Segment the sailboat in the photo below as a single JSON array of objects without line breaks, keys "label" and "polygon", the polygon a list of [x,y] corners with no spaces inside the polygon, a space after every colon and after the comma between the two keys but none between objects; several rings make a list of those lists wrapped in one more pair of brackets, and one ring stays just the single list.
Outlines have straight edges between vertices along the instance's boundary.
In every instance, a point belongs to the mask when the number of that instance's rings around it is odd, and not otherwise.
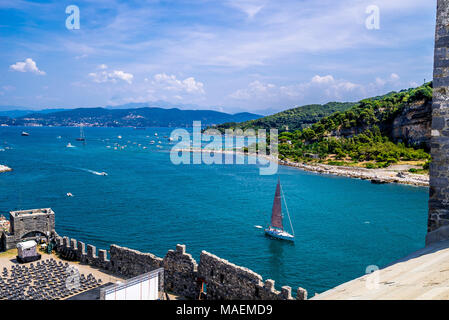
[{"label": "sailboat", "polygon": [[75,141],[83,141],[83,142],[85,141],[85,137],[83,129],[83,127],[84,126],[80,125],[80,137],[75,139],[77,140]]},{"label": "sailboat", "polygon": [[[268,228],[265,229],[265,235],[278,239],[290,241],[294,241],[294,232],[290,217],[281,188],[279,177],[277,185],[273,204],[272,211],[271,223]],[[293,234],[291,234],[284,230],[283,223],[283,216],[282,211],[281,196],[283,198],[291,228]]]}]

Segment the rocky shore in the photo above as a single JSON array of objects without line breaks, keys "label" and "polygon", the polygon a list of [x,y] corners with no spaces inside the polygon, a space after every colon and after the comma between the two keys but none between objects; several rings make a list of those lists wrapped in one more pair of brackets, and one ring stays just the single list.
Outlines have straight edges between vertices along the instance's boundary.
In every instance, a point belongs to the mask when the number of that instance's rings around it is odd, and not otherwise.
[{"label": "rocky shore", "polygon": [[12,169],[4,165],[0,165],[0,173],[10,171],[12,171]]},{"label": "rocky shore", "polygon": [[[323,164],[311,164],[292,162],[293,161],[278,160],[279,165],[284,165],[315,173],[339,176],[368,180],[378,184],[387,183],[396,183],[427,187],[429,186],[429,176],[422,174],[413,174],[409,172],[407,167],[395,166],[383,169],[371,169],[355,167],[334,166]],[[226,154],[233,153],[241,155],[248,155],[242,151],[234,151],[228,150],[218,151],[214,150],[213,152]],[[211,152],[205,149],[188,148],[186,149],[180,149],[176,151],[199,152]],[[276,158],[264,155],[263,158],[271,161],[276,161]]]},{"label": "rocky shore", "polygon": [[341,176],[366,180],[370,180],[374,183],[382,184],[383,183],[396,183],[413,185],[418,186],[429,186],[429,175],[413,174],[405,171],[392,168],[378,169],[371,169],[352,167],[334,166],[322,164],[306,164],[280,160],[279,162],[281,165],[285,165],[305,170],[306,171],[314,172],[322,174],[327,174]]}]

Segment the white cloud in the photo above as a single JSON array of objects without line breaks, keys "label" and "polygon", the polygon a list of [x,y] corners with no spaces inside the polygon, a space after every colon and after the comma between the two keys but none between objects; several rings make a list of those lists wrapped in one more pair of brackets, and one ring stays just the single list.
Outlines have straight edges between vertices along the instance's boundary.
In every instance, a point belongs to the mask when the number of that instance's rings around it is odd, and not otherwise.
[{"label": "white cloud", "polygon": [[120,79],[129,83],[130,84],[131,84],[133,79],[133,75],[131,73],[127,73],[123,71],[119,70],[114,70],[113,72],[108,74],[109,77],[113,79]]},{"label": "white cloud", "polygon": [[243,12],[251,19],[255,17],[260,10],[264,8],[266,1],[254,0],[231,0],[227,1],[228,5],[237,9]]},{"label": "white cloud", "polygon": [[257,80],[250,83],[247,88],[238,90],[231,94],[230,97],[235,99],[242,100],[251,99],[257,97],[266,97],[276,95],[278,94],[278,88],[273,84],[268,83],[267,85]]},{"label": "white cloud", "polygon": [[390,79],[393,81],[398,81],[400,78],[398,74],[394,73],[393,72],[390,76]]},{"label": "white cloud", "polygon": [[335,82],[335,81],[332,75],[322,76],[316,75],[312,78],[311,82],[313,83],[320,84],[326,84]]},{"label": "white cloud", "polygon": [[396,73],[391,73],[389,77],[385,78],[378,77],[374,80],[376,81],[370,86],[375,86],[381,88],[388,84],[389,85],[399,84],[400,76]]},{"label": "white cloud", "polygon": [[83,54],[75,56],[76,61],[77,60],[86,58],[89,56],[86,54]]},{"label": "white cloud", "polygon": [[10,69],[14,71],[23,72],[31,72],[40,75],[45,75],[46,73],[38,68],[35,61],[34,62],[31,58],[27,58],[24,62],[16,62],[15,64],[11,65],[10,64]]},{"label": "white cloud", "polygon": [[352,92],[356,89],[361,89],[360,85],[341,79],[336,79],[331,75],[319,76],[321,75],[315,75],[309,82],[296,84],[279,86],[269,83],[263,83],[257,80],[250,83],[247,88],[241,89],[238,90],[229,95],[231,98],[239,100],[259,100],[265,102],[272,100],[277,101],[289,100],[293,103],[299,103],[298,99],[301,99],[307,96],[325,97],[329,100],[341,99],[345,97],[348,93]]},{"label": "white cloud", "polygon": [[[195,103],[194,104],[203,102],[205,98],[204,84],[191,76],[180,79],[175,75],[164,73],[159,73],[146,77],[141,81],[134,81],[132,86],[117,86],[113,88],[105,86],[104,88],[106,96],[109,96],[108,104],[114,105],[133,102],[144,102],[161,100],[172,102]],[[106,71],[100,71],[91,76],[98,82],[107,82],[110,73]]]},{"label": "white cloud", "polygon": [[106,70],[108,68],[107,65],[103,64],[97,67],[100,69],[104,71],[93,72],[89,73],[89,75],[92,79],[94,82],[101,83],[109,82],[116,83],[118,79],[119,80],[122,80],[130,84],[132,83],[134,77],[133,74],[125,72],[121,70],[114,70],[110,72]]},{"label": "white cloud", "polygon": [[164,73],[159,73],[161,74],[156,74],[153,78],[152,84],[157,87],[161,87],[166,90],[171,91],[178,91],[187,93],[198,94],[205,94],[204,87],[204,83],[197,81],[193,77],[189,77],[183,80],[179,80],[175,75],[168,75]]}]

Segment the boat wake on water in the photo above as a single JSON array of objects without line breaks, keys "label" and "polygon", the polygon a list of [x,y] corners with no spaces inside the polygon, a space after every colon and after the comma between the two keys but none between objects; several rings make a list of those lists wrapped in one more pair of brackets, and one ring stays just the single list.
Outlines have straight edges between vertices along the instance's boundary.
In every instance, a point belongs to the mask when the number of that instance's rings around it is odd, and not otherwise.
[{"label": "boat wake on water", "polygon": [[97,175],[103,176],[107,176],[108,174],[105,172],[100,172],[88,169],[82,168],[77,168],[80,170],[90,173]]}]

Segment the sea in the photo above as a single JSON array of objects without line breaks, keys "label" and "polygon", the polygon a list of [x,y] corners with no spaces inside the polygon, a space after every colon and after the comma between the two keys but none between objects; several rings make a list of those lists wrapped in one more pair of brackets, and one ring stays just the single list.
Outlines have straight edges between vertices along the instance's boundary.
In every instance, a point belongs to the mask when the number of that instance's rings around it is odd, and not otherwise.
[{"label": "sea", "polygon": [[[200,252],[204,250],[259,273],[264,279],[273,279],[278,290],[285,285],[290,286],[295,296],[297,287],[306,288],[311,296],[363,275],[374,266],[381,268],[424,246],[426,232],[428,188],[394,184],[376,185],[367,181],[312,173],[281,165],[275,175],[260,175],[260,164],[172,164],[169,151],[175,146],[168,139],[174,128],[148,128],[144,130],[129,128],[83,128],[87,139],[84,144],[76,140],[80,133],[76,127],[0,127],[0,163],[12,167],[13,171],[0,174],[0,214],[7,216],[13,210],[50,207],[55,211],[57,233],[94,245],[99,249],[108,249],[110,243],[152,253],[160,257],[178,244],[185,244],[188,252],[199,262]],[[281,182],[285,200],[295,234],[295,243],[271,239],[265,236],[262,228],[269,224],[274,195],[278,177]],[[286,217],[285,225],[288,231],[291,226]],[[21,136],[21,131],[27,131],[30,136]]]}]

